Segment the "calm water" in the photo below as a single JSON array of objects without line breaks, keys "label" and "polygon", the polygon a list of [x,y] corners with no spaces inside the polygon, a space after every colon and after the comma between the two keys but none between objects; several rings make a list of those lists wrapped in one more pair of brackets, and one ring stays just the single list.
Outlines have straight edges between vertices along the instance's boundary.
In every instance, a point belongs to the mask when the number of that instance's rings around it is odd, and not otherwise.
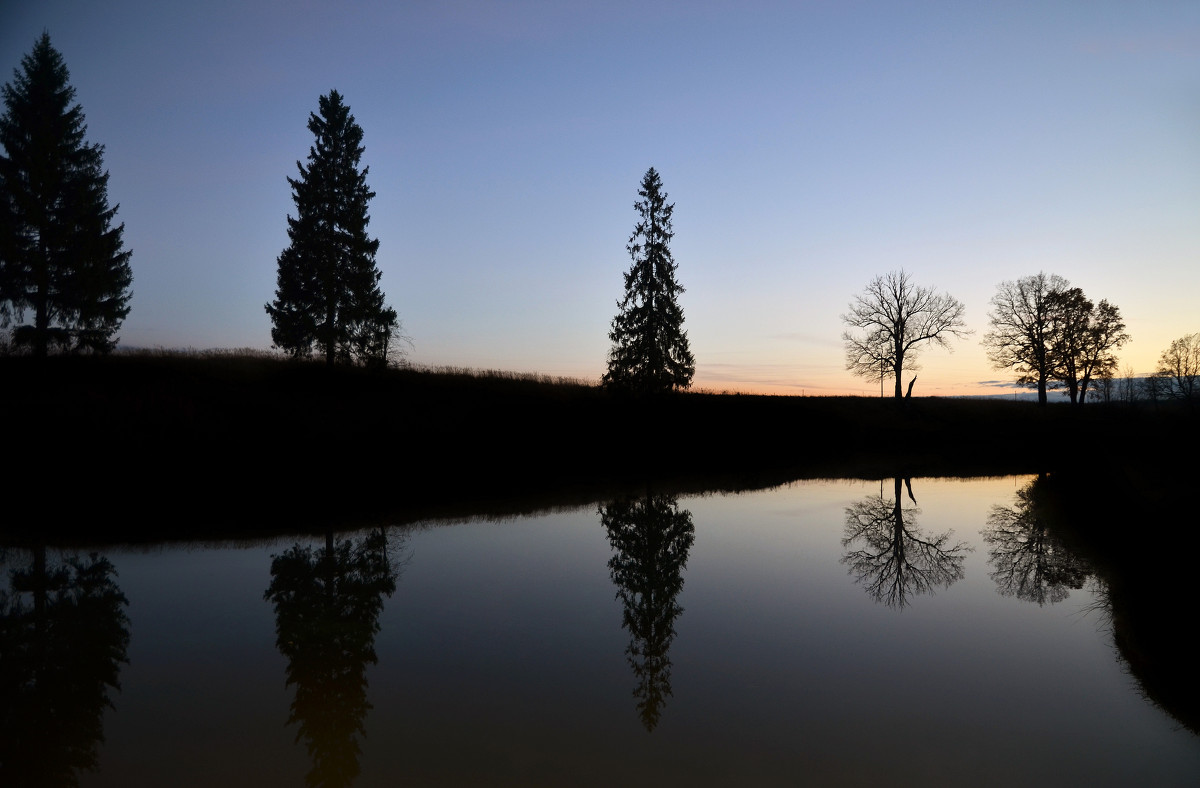
[{"label": "calm water", "polygon": [[[93,604],[88,626],[60,624],[52,647],[12,644],[37,628],[8,626],[7,649],[52,654],[80,686],[75,694],[39,689],[11,714],[60,715],[15,727],[27,741],[6,744],[24,754],[41,748],[65,766],[95,752],[98,771],[78,771],[83,786],[303,785],[307,775],[335,785],[872,785],[1195,785],[1200,779],[1200,740],[1142,697],[1115,652],[1098,582],[1060,548],[1042,546],[1035,562],[1016,555],[1036,540],[1014,531],[1024,477],[986,480],[913,480],[910,491],[895,482],[812,482],[744,495],[647,499],[500,522],[475,522],[335,536],[331,553],[324,538],[241,547],[106,551],[115,575],[88,559],[59,573],[65,596],[45,595],[44,605]],[[9,549],[4,594],[33,610],[35,558]],[[120,690],[107,692],[113,707],[98,712],[105,665],[118,667]],[[104,741],[89,751],[96,732],[87,719],[101,720]],[[62,554],[50,550],[45,571],[64,566]],[[118,662],[125,632],[127,664]]]}]

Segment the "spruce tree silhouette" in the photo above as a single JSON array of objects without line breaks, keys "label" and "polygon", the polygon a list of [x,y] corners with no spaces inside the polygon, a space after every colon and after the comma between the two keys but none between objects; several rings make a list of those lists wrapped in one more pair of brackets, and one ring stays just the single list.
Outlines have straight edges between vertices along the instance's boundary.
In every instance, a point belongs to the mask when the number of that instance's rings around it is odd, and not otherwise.
[{"label": "spruce tree silhouette", "polygon": [[[44,32],[11,81],[3,87],[4,113],[0,118],[0,140],[5,152],[0,158],[0,326],[17,319],[11,338],[16,345],[30,348],[37,357],[44,357],[52,347],[73,352],[110,352],[117,342],[116,332],[128,313],[132,275],[129,263],[131,252],[123,248],[123,224],[111,226],[118,206],[108,207],[108,174],[102,167],[103,146],[85,143],[86,120],[69,81],[69,73],[61,54],[51,46],[49,35]],[[26,309],[32,313],[33,324],[24,324]]]},{"label": "spruce tree silhouette", "polygon": [[288,218],[289,245],[278,257],[276,300],[264,307],[272,320],[272,343],[295,358],[309,358],[315,350],[323,354],[327,362],[386,363],[389,351],[401,334],[396,312],[385,304],[375,259],[380,241],[368,237],[368,201],[376,195],[366,185],[367,168],[360,169],[363,133],[337,90],[319,98],[319,114],[310,114],[308,128],[315,136],[306,167],[298,161],[299,179],[288,178],[298,215]]},{"label": "spruce tree silhouette", "polygon": [[673,204],[667,204],[660,177],[653,167],[645,173],[638,193],[641,199],[634,204],[640,218],[626,247],[633,261],[624,276],[624,296],[618,303],[619,311],[612,321],[609,337],[612,343],[603,383],[608,389],[641,394],[652,394],[688,388],[694,375],[695,364],[683,326],[684,315],[677,298],[685,289],[676,282],[676,265],[668,246],[673,236],[672,225]]}]

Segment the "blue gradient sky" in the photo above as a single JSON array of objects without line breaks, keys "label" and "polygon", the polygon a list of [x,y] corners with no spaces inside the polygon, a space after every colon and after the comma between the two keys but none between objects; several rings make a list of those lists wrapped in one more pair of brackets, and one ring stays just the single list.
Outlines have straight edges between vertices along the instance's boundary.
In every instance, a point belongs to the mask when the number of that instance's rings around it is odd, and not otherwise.
[{"label": "blue gradient sky", "polygon": [[1120,306],[1133,338],[1121,362],[1146,373],[1172,338],[1200,330],[1200,2],[391,3],[381,2],[10,2],[0,10],[0,74],[6,82],[44,29],[66,60],[94,142],[102,143],[134,273],[133,308],[120,334],[125,345],[148,347],[268,347],[276,258],[287,242],[285,216],[294,210],[286,181],[312,142],[305,125],[321,94],[338,89],[363,128],[383,287],[414,342],[413,361],[598,378],[602,375],[641,175],[654,165],[676,207],[674,247],[699,388],[810,393],[878,392],[844,370],[840,314],[873,276],[901,267],[963,301],[974,337],[925,354],[915,394],[986,393],[1011,376],[990,369],[979,341],[997,283],[1046,270]]}]

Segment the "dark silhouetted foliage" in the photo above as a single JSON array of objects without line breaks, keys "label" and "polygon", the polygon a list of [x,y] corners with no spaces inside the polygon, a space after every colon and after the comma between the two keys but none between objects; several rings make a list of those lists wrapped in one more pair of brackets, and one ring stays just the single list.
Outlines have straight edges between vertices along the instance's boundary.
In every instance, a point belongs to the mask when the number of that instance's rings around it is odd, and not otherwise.
[{"label": "dark silhouetted foliage", "polygon": [[[18,322],[12,333],[13,343],[43,357],[53,348],[74,352],[109,352],[117,343],[116,332],[128,313],[132,275],[129,263],[131,252],[123,249],[123,225],[111,226],[118,206],[108,207],[107,174],[102,165],[103,146],[85,143],[86,125],[81,106],[73,103],[75,95],[64,60],[44,33],[3,90],[5,111],[0,120],[0,142],[4,149],[0,166],[0,320]],[[32,313],[32,324],[24,323],[26,310]]]},{"label": "dark silhouetted foliage", "polygon": [[359,169],[364,134],[337,90],[319,98],[319,116],[312,112],[307,126],[316,139],[308,154],[308,167],[297,161],[300,178],[288,178],[298,215],[288,217],[289,246],[278,257],[276,299],[265,307],[272,320],[272,343],[295,358],[309,358],[315,351],[324,355],[327,363],[344,362],[384,364],[392,346],[399,338],[399,324],[395,310],[385,305],[375,258],[380,241],[368,237],[368,202],[375,194],[366,185],[367,168]]},{"label": "dark silhouetted foliage", "polygon": [[992,310],[989,314],[991,329],[983,336],[983,343],[988,351],[988,358],[996,369],[1013,369],[1018,375],[1016,382],[1037,387],[1039,404],[1047,403],[1047,388],[1052,376],[1050,353],[1052,322],[1052,306],[1055,294],[1070,287],[1068,282],[1060,277],[1039,272],[1035,275],[1001,283],[991,302]]},{"label": "dark silhouetted foliage", "polygon": [[1105,300],[1095,304],[1062,277],[1041,273],[1012,282],[1002,282],[991,302],[993,309],[989,314],[990,330],[982,337],[990,360],[996,369],[1013,369],[1018,375],[1016,382],[1037,387],[1039,402],[1045,405],[1049,386],[1065,387],[1072,403],[1083,404],[1092,382],[1114,378],[1117,368],[1115,351],[1130,340],[1118,308]]},{"label": "dark silhouetted foliage", "polygon": [[1051,343],[1048,356],[1054,379],[1066,389],[1073,404],[1083,404],[1092,381],[1115,375],[1118,364],[1115,351],[1130,340],[1118,308],[1103,299],[1096,305],[1077,287],[1051,293]]},{"label": "dark silhouetted foliage", "polygon": [[667,204],[660,177],[653,167],[645,174],[638,193],[641,199],[633,204],[640,218],[626,247],[633,261],[624,278],[624,296],[618,303],[619,311],[612,321],[609,337],[612,342],[604,385],[612,390],[650,394],[689,388],[694,375],[695,364],[683,326],[684,315],[677,298],[685,289],[676,282],[676,265],[669,248],[672,232],[673,204]]}]

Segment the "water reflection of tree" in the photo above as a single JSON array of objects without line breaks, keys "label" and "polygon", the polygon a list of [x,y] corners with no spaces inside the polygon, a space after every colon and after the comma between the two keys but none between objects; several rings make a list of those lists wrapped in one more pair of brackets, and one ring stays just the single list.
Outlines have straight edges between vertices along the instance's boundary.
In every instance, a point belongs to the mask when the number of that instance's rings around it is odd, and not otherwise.
[{"label": "water reflection of tree", "polygon": [[643,498],[614,501],[601,507],[599,511],[611,546],[616,551],[608,564],[612,580],[617,587],[617,597],[623,604],[623,627],[631,634],[626,656],[638,682],[633,693],[642,722],[649,732],[657,726],[666,698],[671,695],[669,649],[675,635],[674,623],[683,610],[676,600],[684,583],[682,573],[695,537],[690,511],[679,511],[675,497],[648,494]]},{"label": "water reflection of tree", "polygon": [[97,745],[103,741],[103,716],[106,707],[112,707],[109,690],[118,690],[121,665],[128,662],[129,622],[125,612],[127,600],[115,581],[116,571],[108,559],[94,553],[87,557],[67,557],[51,567],[44,546],[34,549],[30,567],[8,571],[8,588],[0,588],[0,785],[25,786],[74,786],[81,770],[95,771],[98,762]]},{"label": "water reflection of tree", "polygon": [[288,724],[298,724],[296,741],[304,740],[313,764],[305,781],[312,786],[349,786],[359,773],[359,736],[365,735],[364,722],[368,710],[366,666],[377,662],[374,641],[385,596],[392,596],[398,571],[390,557],[386,533],[379,529],[360,539],[336,542],[330,532],[322,550],[298,544],[272,559],[272,581],[264,596],[275,606],[277,647],[288,660],[287,685],[296,688]]},{"label": "water reflection of tree", "polygon": [[989,562],[994,567],[990,575],[1002,594],[1043,605],[1047,603],[1054,604],[1067,598],[1071,589],[1081,589],[1090,572],[1085,562],[1070,552],[1048,527],[1049,518],[1040,499],[1039,478],[1017,491],[1015,507],[993,506],[983,536],[989,547]]},{"label": "water reflection of tree", "polygon": [[[964,577],[962,553],[972,550],[963,542],[950,543],[952,531],[926,538],[914,524],[920,509],[902,507],[902,478],[894,478],[894,498],[877,497],[872,496],[847,507],[843,547],[852,549],[841,559],[874,600],[899,609],[909,604],[909,597],[916,594],[932,594],[936,586],[947,587]],[[910,500],[916,503],[909,480],[904,480]]]}]

